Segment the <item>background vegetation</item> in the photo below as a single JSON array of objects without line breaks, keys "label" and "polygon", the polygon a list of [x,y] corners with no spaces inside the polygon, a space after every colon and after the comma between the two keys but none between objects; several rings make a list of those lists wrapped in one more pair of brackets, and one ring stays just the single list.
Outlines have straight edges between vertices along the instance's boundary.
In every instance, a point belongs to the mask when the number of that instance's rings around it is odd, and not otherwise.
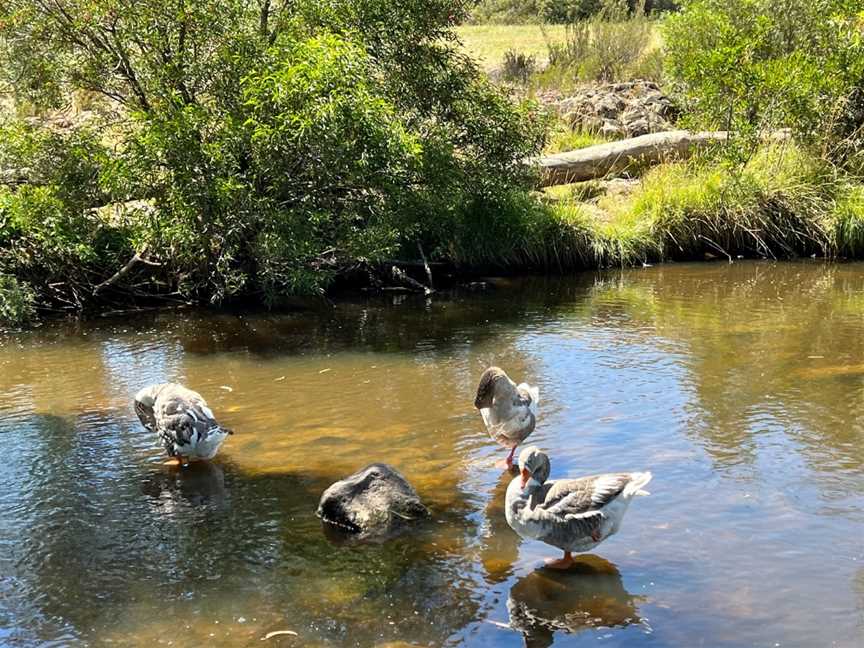
[{"label": "background vegetation", "polygon": [[[501,24],[538,23],[565,24],[586,19],[602,12],[606,3],[602,0],[480,0],[470,15],[474,23],[497,23]],[[626,0],[625,4],[630,11],[638,9],[657,14],[678,9],[681,3],[673,0]]]},{"label": "background vegetation", "polygon": [[864,114],[861,91],[864,86],[863,4],[856,0],[797,0],[781,3],[758,0],[723,2],[716,0],[693,0],[685,4],[685,10],[665,20],[666,67],[670,76],[679,86],[687,103],[689,122],[695,126],[730,130],[751,141],[765,131],[780,127],[792,128],[799,140],[822,145],[824,153],[836,160],[859,155]]},{"label": "background vegetation", "polygon": [[[117,293],[213,302],[249,295],[271,301],[285,293],[319,293],[345,268],[398,254],[402,246],[422,244],[432,255],[443,254],[465,231],[492,220],[503,204],[528,186],[522,159],[540,150],[543,122],[526,104],[516,104],[490,82],[461,51],[450,28],[464,16],[464,7],[448,2],[369,0],[296,3],[199,2],[143,0],[121,9],[116,1],[70,0],[48,3],[16,0],[1,8],[3,72],[15,99],[42,111],[55,109],[76,92],[87,91],[106,99],[109,109],[89,126],[58,131],[44,121],[7,119],[0,137],[0,161],[30,177],[24,184],[7,183],[0,193],[0,269],[29,284],[47,306],[86,309]],[[148,204],[107,219],[97,207],[134,200]],[[136,254],[140,260],[118,281],[110,279]]]},{"label": "background vegetation", "polygon": [[[115,0],[11,0],[0,7],[0,77],[5,101],[0,133],[0,319],[26,322],[38,311],[106,309],[136,301],[221,303],[242,298],[274,303],[287,294],[320,294],[342,276],[370,275],[383,260],[422,258],[473,267],[560,269],[703,256],[859,255],[864,252],[861,136],[864,125],[864,2],[857,0],[775,3],[759,0],[701,0],[645,5],[612,0],[593,2],[332,0],[317,2],[144,0],[122,8]],[[614,82],[650,78],[680,105],[682,126],[729,130],[731,142],[687,162],[668,162],[614,188],[601,181],[537,192],[527,159],[542,150],[565,150],[604,140],[549,118],[530,97],[567,92],[587,82]],[[534,25],[512,29],[476,22],[529,19]],[[772,143],[767,135],[780,128],[791,129],[792,139]],[[475,63],[477,54],[493,72],[491,79]],[[70,124],[56,119],[85,108]]]}]

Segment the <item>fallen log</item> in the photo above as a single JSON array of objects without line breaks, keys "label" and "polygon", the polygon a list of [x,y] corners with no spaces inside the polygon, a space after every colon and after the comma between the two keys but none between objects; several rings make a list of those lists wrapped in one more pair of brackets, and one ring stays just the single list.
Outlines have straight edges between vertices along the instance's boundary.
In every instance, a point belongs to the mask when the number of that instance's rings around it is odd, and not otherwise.
[{"label": "fallen log", "polygon": [[613,142],[591,146],[582,149],[536,158],[532,161],[539,166],[541,173],[541,186],[564,184],[613,176],[649,164],[656,164],[669,159],[684,159],[706,144],[726,140],[728,136],[726,131],[708,132],[694,132],[679,130],[649,134]]}]

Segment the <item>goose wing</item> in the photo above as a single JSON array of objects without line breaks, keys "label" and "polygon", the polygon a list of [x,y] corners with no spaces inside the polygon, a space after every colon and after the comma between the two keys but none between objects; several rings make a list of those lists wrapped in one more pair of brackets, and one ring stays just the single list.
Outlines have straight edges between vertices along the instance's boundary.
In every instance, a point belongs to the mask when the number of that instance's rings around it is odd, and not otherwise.
[{"label": "goose wing", "polygon": [[584,539],[597,541],[596,534],[600,531],[605,518],[604,507],[616,499],[624,490],[629,480],[629,476],[624,474],[609,474],[549,482],[543,492],[537,494],[540,500],[529,515],[542,531],[539,539],[562,548],[571,545],[574,540]]},{"label": "goose wing", "polygon": [[595,516],[602,516],[602,509],[608,504],[616,499],[624,490],[631,479],[630,474],[608,474],[585,477],[577,479],[558,480],[551,483],[540,506],[542,510],[562,519],[581,518],[587,518]]},{"label": "goose wing", "polygon": [[160,394],[155,406],[155,419],[160,430],[171,435],[178,444],[185,445],[191,442],[193,435],[197,432],[200,438],[204,437],[212,430],[220,428],[212,412],[202,397],[193,391],[177,385],[165,390]]},{"label": "goose wing", "polygon": [[512,444],[518,444],[525,440],[535,429],[536,421],[536,406],[538,394],[538,389],[521,384],[497,401],[493,408],[482,408],[480,411],[490,436],[494,439]]},{"label": "goose wing", "polygon": [[516,389],[518,401],[513,403],[515,407],[517,405],[526,408],[535,418],[537,414],[537,407],[539,403],[539,388],[535,386],[531,386],[525,383],[520,383]]}]

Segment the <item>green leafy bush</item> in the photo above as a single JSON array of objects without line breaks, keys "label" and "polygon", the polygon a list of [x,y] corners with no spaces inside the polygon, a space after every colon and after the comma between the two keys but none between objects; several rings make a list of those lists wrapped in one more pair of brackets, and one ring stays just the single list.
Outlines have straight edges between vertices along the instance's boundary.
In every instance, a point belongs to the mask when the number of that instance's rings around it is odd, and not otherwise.
[{"label": "green leafy bush", "polygon": [[[589,18],[602,11],[604,0],[481,0],[473,10],[471,16],[474,22],[482,23],[486,22],[506,24],[511,23],[526,23],[543,22],[551,24],[565,24]],[[630,12],[640,11],[656,14],[678,10],[678,2],[670,0],[627,0],[625,4]]]},{"label": "green leafy bush", "polygon": [[21,172],[28,176],[27,183],[19,187],[0,187],[0,271],[16,275],[46,293],[62,293],[66,303],[82,308],[87,298],[94,274],[114,271],[130,253],[129,232],[121,226],[106,221],[93,209],[111,199],[100,181],[109,155],[93,132],[84,129],[68,132],[58,132],[17,123],[9,123],[0,128],[0,168],[24,162]]},{"label": "green leafy bush", "polygon": [[[32,170],[36,184],[5,188],[0,203],[4,252],[0,253],[0,268],[31,280],[43,299],[85,304],[134,254],[159,266],[140,264],[109,283],[110,292],[147,297],[171,295],[214,302],[250,295],[273,300],[286,293],[319,293],[344,269],[423,246],[433,255],[446,255],[463,221],[491,222],[500,197],[526,190],[529,178],[521,161],[541,148],[546,123],[528,104],[516,105],[490,82],[460,50],[451,28],[464,17],[467,4],[447,1],[343,0],[298,3],[187,1],[144,0],[122,8],[116,0],[69,0],[61,5],[12,0],[0,9],[3,74],[23,76],[22,94],[49,107],[80,87],[99,94],[118,108],[99,133],[52,134],[44,129],[31,130],[26,141],[0,140],[0,160]],[[127,211],[121,219],[105,218],[96,206],[143,199],[153,208]],[[42,245],[48,254],[29,254]]]},{"label": "green leafy bush", "polygon": [[794,1],[778,3],[767,0],[691,0],[683,3],[683,12],[669,17],[665,24],[666,70],[680,85],[687,99],[694,125],[733,130],[740,134],[752,150],[759,132],[780,127],[790,127],[805,141],[838,142],[850,136],[856,136],[864,122],[856,98],[864,81],[864,45],[860,15],[864,5],[859,1],[842,0]]},{"label": "green leafy bush", "polygon": [[538,4],[539,13],[541,17],[545,22],[557,24],[564,24],[588,18],[599,12],[603,4],[602,0],[540,0]]},{"label": "green leafy bush", "polygon": [[35,317],[35,293],[27,283],[18,281],[14,276],[0,273],[0,325],[4,324],[16,326],[27,323]]}]

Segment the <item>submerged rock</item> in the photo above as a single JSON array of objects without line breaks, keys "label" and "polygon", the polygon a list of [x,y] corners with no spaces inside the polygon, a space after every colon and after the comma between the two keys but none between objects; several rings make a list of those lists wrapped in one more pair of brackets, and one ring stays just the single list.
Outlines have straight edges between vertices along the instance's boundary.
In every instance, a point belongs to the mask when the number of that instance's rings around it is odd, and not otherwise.
[{"label": "submerged rock", "polygon": [[[382,463],[374,463],[331,485],[322,494],[316,514],[328,525],[335,526],[347,539],[382,540],[397,535],[414,523],[427,517],[429,512],[411,485],[394,467]],[[326,529],[332,537],[334,529]]]}]

